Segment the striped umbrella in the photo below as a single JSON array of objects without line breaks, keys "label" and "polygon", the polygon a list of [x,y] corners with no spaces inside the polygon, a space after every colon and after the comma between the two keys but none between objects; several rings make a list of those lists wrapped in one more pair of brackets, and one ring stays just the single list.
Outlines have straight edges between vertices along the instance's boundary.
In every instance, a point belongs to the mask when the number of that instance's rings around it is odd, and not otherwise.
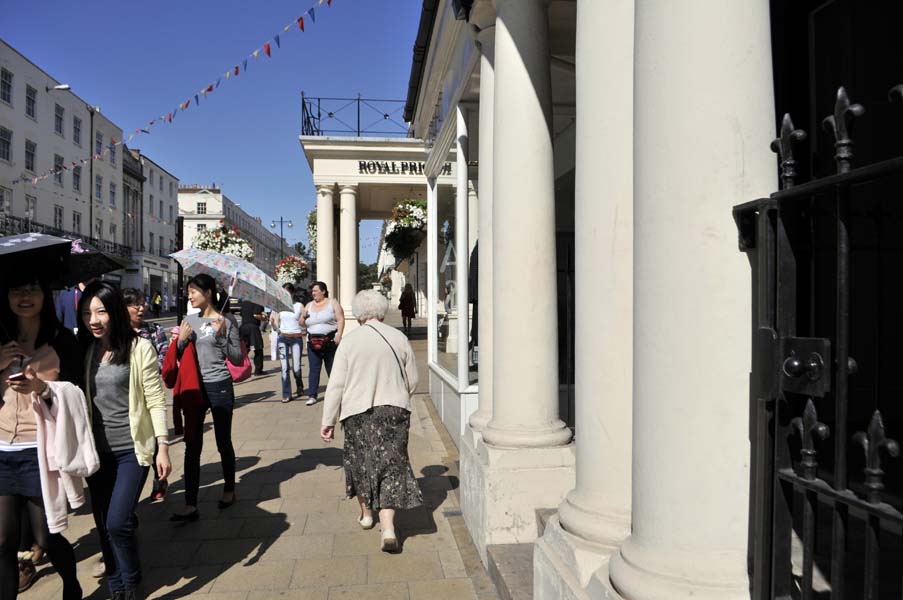
[{"label": "striped umbrella", "polygon": [[186,275],[190,277],[200,274],[207,274],[214,278],[219,286],[228,291],[230,296],[246,300],[278,310],[292,310],[292,299],[290,294],[280,286],[280,284],[257,267],[248,262],[230,255],[192,248],[188,248],[169,255],[181,264]]}]

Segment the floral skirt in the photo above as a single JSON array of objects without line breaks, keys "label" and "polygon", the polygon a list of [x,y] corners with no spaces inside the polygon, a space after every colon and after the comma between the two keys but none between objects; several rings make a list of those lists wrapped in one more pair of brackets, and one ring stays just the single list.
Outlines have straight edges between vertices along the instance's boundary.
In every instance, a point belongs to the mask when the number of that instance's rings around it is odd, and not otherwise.
[{"label": "floral skirt", "polygon": [[422,495],[409,461],[407,446],[410,421],[410,412],[402,408],[393,406],[377,406],[366,412],[348,417],[342,422],[344,429],[344,456],[343,460],[346,482],[346,492],[348,497],[362,496],[370,509],[411,509],[422,505]]}]

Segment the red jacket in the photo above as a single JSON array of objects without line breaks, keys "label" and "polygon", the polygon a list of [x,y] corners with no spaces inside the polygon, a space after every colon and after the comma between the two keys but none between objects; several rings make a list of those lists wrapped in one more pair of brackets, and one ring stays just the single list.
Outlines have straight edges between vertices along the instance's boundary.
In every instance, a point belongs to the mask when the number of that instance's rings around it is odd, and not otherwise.
[{"label": "red jacket", "polygon": [[171,343],[165,357],[162,369],[162,377],[166,386],[173,390],[174,402],[174,407],[180,408],[185,416],[185,436],[186,440],[193,436],[196,430],[194,419],[198,417],[203,418],[204,409],[206,405],[201,385],[198,362],[194,342],[188,342],[180,358],[178,354],[178,343]]}]

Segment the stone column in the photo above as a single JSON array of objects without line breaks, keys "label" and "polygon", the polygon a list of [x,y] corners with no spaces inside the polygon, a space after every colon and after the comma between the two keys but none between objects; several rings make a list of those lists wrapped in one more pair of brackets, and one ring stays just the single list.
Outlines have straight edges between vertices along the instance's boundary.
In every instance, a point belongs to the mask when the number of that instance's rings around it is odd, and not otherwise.
[{"label": "stone column", "polygon": [[572,434],[558,416],[558,361],[554,176],[553,161],[548,0],[497,0],[495,59],[493,181],[493,222],[509,225],[494,229],[492,251],[493,267],[492,302],[504,311],[505,319],[493,319],[493,400],[492,419],[482,433],[486,443],[504,447],[546,447],[567,444]]},{"label": "stone column", "polygon": [[353,321],[351,310],[352,301],[357,292],[358,261],[358,231],[357,208],[357,185],[341,185],[340,190],[340,267],[339,271],[340,281],[340,302],[345,311],[347,323]]},{"label": "stone column", "polygon": [[747,259],[737,251],[736,230],[730,214],[733,205],[766,195],[777,187],[774,156],[767,150],[775,128],[768,0],[684,1],[636,0],[635,90],[634,403],[632,533],[612,558],[609,580],[624,598],[634,600],[657,598],[748,599],[747,540],[749,461],[748,422],[750,292]]},{"label": "stone column", "polygon": [[478,303],[478,363],[479,407],[469,418],[471,429],[481,432],[489,422],[492,412],[492,375],[493,355],[492,332],[493,314],[492,291],[492,235],[493,127],[495,26],[493,25],[476,34],[481,54],[480,76],[478,171],[478,287],[479,298]]},{"label": "stone column", "polygon": [[[608,0],[604,2],[580,1],[577,6],[576,59],[577,127],[576,131],[575,220],[576,280],[580,290],[575,299],[577,323],[593,323],[593,327],[578,327],[575,334],[576,485],[559,507],[559,515],[550,519],[534,551],[534,593],[537,600],[580,596],[594,574],[630,532],[631,484],[633,289],[633,98],[634,0]],[[604,193],[599,193],[600,182],[604,182]]]},{"label": "stone column", "polygon": [[317,186],[318,199],[317,206],[317,280],[322,281],[326,284],[329,290],[335,290],[335,256],[334,207],[333,201],[334,191],[334,184]]}]

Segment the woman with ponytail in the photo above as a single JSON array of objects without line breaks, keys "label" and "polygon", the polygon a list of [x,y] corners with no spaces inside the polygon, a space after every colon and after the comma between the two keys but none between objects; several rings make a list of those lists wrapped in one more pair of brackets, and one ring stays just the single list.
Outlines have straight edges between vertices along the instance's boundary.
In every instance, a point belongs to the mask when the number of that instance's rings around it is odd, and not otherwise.
[{"label": "woman with ponytail", "polygon": [[220,313],[226,297],[217,292],[215,280],[205,273],[190,278],[186,286],[190,305],[199,311],[199,316],[207,321],[201,331],[194,331],[187,321],[182,322],[177,342],[177,350],[180,357],[188,344],[193,344],[197,356],[204,402],[194,415],[186,415],[185,434],[185,507],[171,516],[172,521],[195,521],[200,517],[197,509],[204,420],[208,407],[212,411],[217,448],[221,458],[224,481],[223,495],[219,503],[221,510],[230,506],[235,502],[235,457],[231,432],[234,397],[233,382],[226,363],[227,358],[232,364],[240,365],[243,360],[238,324],[230,313]]}]

